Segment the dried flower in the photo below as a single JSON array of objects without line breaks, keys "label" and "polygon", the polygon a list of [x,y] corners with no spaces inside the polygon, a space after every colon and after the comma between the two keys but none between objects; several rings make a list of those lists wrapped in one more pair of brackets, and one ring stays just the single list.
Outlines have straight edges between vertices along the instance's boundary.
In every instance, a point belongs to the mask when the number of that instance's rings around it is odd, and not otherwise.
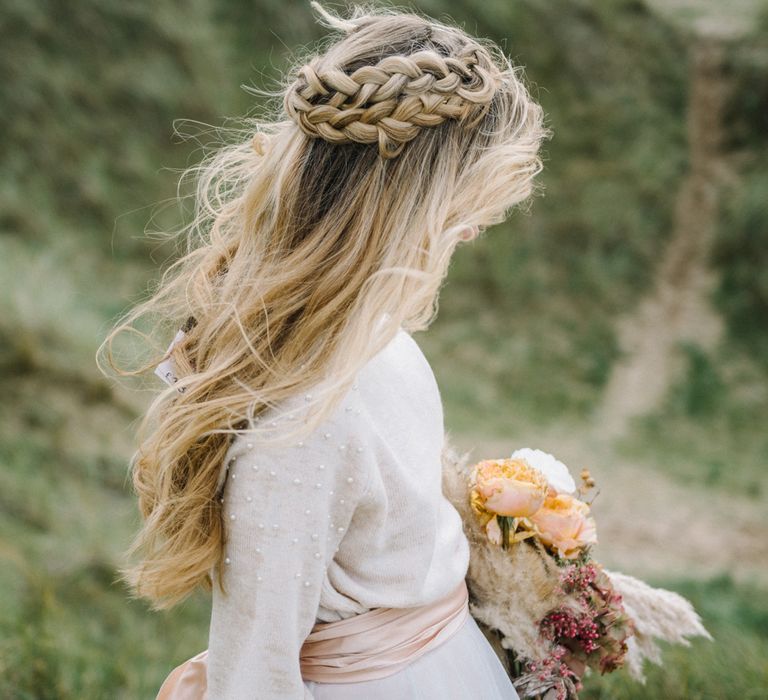
[{"label": "dried flower", "polygon": [[587,490],[593,488],[595,485],[595,480],[593,479],[589,470],[585,468],[580,472],[580,477],[583,483],[583,487]]},{"label": "dried flower", "polygon": [[540,627],[542,635],[556,645],[562,645],[569,649],[573,656],[602,674],[610,672],[622,666],[628,651],[627,641],[634,632],[634,626],[622,604],[622,596],[615,592],[610,579],[602,568],[594,562],[569,564],[562,572],[560,579],[562,591],[569,596],[569,601],[547,615],[542,621]]}]

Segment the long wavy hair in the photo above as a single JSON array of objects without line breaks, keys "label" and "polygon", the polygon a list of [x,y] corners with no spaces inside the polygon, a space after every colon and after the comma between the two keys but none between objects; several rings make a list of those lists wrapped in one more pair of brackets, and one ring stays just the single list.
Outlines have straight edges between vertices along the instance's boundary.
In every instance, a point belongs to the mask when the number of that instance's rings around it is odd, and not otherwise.
[{"label": "long wavy hair", "polygon": [[[211,590],[223,551],[224,533],[217,487],[227,449],[236,434],[256,429],[258,415],[289,397],[312,390],[310,415],[282,440],[308,434],[338,405],[361,367],[387,344],[401,326],[411,332],[427,329],[437,312],[437,296],[465,227],[483,228],[503,220],[511,208],[528,200],[541,167],[539,144],[548,133],[540,106],[531,98],[520,72],[492,42],[471,37],[461,29],[410,12],[355,6],[344,19],[312,4],[333,37],[294,67],[271,95],[277,104],[266,118],[245,117],[200,163],[183,172],[194,184],[194,218],[171,236],[180,236],[185,250],[165,271],[147,297],[122,314],[96,352],[97,365],[102,353],[118,376],[142,375],[170,356],[179,380],[156,395],[139,424],[131,469],[143,524],[126,554],[128,563],[119,571],[135,595],[149,599],[156,610],[173,606],[199,586]],[[123,333],[136,334],[151,352],[143,361],[134,357],[126,368],[117,363],[112,341]],[[186,336],[166,353],[168,340],[185,320]]]}]

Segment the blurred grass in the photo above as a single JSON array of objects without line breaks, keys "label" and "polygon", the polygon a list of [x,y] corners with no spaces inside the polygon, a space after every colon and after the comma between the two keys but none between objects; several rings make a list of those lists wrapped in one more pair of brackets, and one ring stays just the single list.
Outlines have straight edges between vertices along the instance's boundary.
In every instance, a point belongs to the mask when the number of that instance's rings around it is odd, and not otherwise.
[{"label": "blurred grass", "polygon": [[[196,159],[213,137],[204,127],[254,108],[241,83],[267,84],[303,45],[324,35],[305,3],[297,0],[222,3],[211,0],[118,3],[108,0],[22,2],[3,0],[4,41],[0,43],[0,131],[7,147],[0,152],[0,371],[4,393],[0,417],[0,698],[150,698],[171,668],[207,645],[208,603],[202,594],[170,613],[151,613],[116,583],[116,565],[138,523],[126,469],[138,407],[143,401],[100,379],[92,358],[112,318],[140,295],[170,251],[141,237],[142,228],[176,226],[186,213],[172,204],[177,169]],[[618,356],[614,321],[646,292],[670,227],[675,190],[685,169],[686,37],[635,0],[486,2],[431,0],[415,4],[424,11],[466,23],[468,30],[497,39],[514,59],[523,64],[556,134],[545,150],[544,190],[529,213],[520,212],[457,253],[441,297],[439,316],[429,333],[417,336],[438,377],[450,430],[488,436],[521,436],[534,426],[557,425],[581,433]],[[637,422],[621,448],[627,457],[653,465],[682,479],[703,480],[717,494],[733,492],[765,497],[768,405],[768,297],[765,278],[768,227],[765,207],[768,92],[764,54],[755,42],[734,48],[731,69],[735,82],[728,147],[740,172],[721,217],[713,263],[722,281],[716,299],[730,334],[716,351],[686,348],[687,370],[657,413]],[[766,592],[720,578],[666,583],[692,598],[717,640],[667,650],[665,668],[651,670],[645,688],[618,676],[590,680],[585,698],[750,698],[767,685]],[[173,129],[177,118],[190,120],[176,127],[198,136],[182,144]]]},{"label": "blurred grass", "polygon": [[624,672],[587,679],[582,697],[586,700],[636,700],[652,698],[677,698],[689,700],[721,700],[729,699],[756,700],[763,697],[768,683],[768,598],[764,590],[734,583],[727,575],[705,581],[651,582],[680,593],[690,599],[702,616],[705,625],[714,638],[714,642],[702,639],[693,640],[690,647],[664,645],[664,666],[646,666],[646,681],[643,686],[629,678]]},{"label": "blurred grass", "polygon": [[715,353],[707,354],[694,347],[687,349],[688,366],[686,375],[671,389],[663,406],[655,414],[636,420],[635,428],[618,446],[620,453],[629,458],[643,460],[684,481],[703,482],[717,491],[742,494],[763,503],[768,495],[768,434],[765,429],[768,412],[768,386],[759,367],[745,360],[731,344],[725,343]]}]

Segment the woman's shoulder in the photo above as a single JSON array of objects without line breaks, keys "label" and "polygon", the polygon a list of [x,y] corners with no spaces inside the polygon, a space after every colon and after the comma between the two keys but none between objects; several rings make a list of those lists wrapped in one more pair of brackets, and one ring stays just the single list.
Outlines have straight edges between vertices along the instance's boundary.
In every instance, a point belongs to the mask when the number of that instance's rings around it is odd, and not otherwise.
[{"label": "woman's shoulder", "polygon": [[435,410],[441,409],[441,399],[438,385],[431,366],[423,351],[410,332],[401,327],[385,347],[362,367],[358,375],[358,381],[363,391],[363,396],[371,400],[390,400],[401,406],[405,404],[429,405]]},{"label": "woman's shoulder", "polygon": [[[367,438],[374,440],[386,432],[386,425],[379,425],[392,413],[404,414],[413,413],[415,420],[426,413],[442,418],[442,409],[438,387],[430,366],[420,347],[408,331],[400,327],[386,345],[360,368],[351,386],[335,407],[309,435],[296,441],[299,446],[311,447],[315,444],[358,442]],[[286,399],[280,405],[249,421],[248,429],[234,434],[227,457],[236,457],[250,451],[263,451],[265,447],[260,438],[287,432],[307,419],[317,392],[312,391]]]},{"label": "woman's shoulder", "polygon": [[431,367],[420,346],[413,337],[411,333],[401,326],[387,344],[362,367],[358,375],[359,380],[366,381],[380,378],[392,380],[422,377],[430,377],[434,379]]}]

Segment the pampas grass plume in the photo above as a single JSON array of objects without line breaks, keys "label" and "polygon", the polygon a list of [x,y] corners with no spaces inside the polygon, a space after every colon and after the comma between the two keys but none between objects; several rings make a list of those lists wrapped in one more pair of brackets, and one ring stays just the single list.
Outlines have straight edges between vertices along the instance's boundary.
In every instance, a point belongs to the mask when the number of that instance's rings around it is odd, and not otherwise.
[{"label": "pampas grass plume", "polygon": [[643,665],[645,660],[661,665],[661,651],[657,642],[661,640],[686,646],[690,645],[689,637],[699,636],[712,640],[710,633],[705,629],[699,616],[687,599],[674,592],[659,588],[655,588],[638,579],[628,575],[605,570],[617,593],[622,594],[624,607],[635,624],[635,631],[628,641],[629,651],[626,658],[629,672],[636,680],[644,681]]}]

